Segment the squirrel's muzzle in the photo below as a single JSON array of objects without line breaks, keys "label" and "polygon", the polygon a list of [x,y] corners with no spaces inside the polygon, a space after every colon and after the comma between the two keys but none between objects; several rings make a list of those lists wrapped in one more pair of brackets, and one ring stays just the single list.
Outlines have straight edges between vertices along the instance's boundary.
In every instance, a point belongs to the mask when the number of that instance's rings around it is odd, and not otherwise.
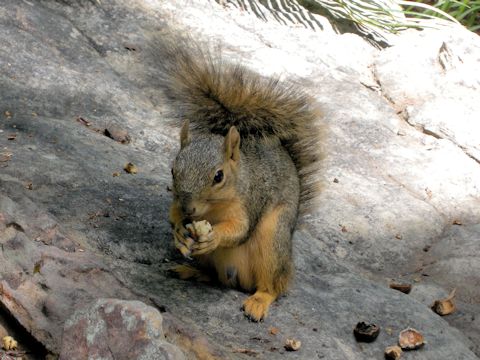
[{"label": "squirrel's muzzle", "polygon": [[184,215],[189,216],[195,215],[194,214],[196,210],[193,204],[192,199],[192,195],[191,193],[181,192],[178,196],[181,207],[181,209]]}]

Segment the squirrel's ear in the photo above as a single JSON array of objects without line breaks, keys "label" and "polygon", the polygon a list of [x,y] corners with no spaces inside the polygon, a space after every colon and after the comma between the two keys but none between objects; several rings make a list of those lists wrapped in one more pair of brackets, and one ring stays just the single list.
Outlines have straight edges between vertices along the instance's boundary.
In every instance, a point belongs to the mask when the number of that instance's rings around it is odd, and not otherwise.
[{"label": "squirrel's ear", "polygon": [[180,133],[180,137],[181,149],[182,149],[190,143],[191,139],[189,129],[189,121],[187,120],[186,119],[182,126]]},{"label": "squirrel's ear", "polygon": [[240,156],[240,135],[235,126],[232,126],[229,130],[228,134],[226,135],[224,143],[226,159],[231,159],[235,161],[239,160]]}]

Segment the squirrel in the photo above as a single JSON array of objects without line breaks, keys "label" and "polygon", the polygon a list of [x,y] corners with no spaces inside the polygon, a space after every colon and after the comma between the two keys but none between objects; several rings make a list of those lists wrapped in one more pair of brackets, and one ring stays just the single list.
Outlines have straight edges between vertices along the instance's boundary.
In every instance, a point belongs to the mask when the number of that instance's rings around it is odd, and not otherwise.
[{"label": "squirrel", "polygon": [[[315,124],[320,116],[317,103],[295,83],[264,77],[241,65],[224,61],[221,53],[214,56],[211,51],[190,40],[163,41],[158,53],[161,61],[161,79],[165,94],[178,118],[185,120],[180,132],[180,149],[173,163],[173,200],[170,210],[170,220],[173,230],[175,247],[185,255],[191,255],[199,266],[179,265],[173,269],[181,279],[209,280],[208,272],[214,273],[222,284],[252,293],[243,303],[244,314],[252,321],[260,321],[267,317],[270,304],[286,291],[293,275],[292,236],[300,212],[307,211],[318,191],[318,181],[315,177],[318,168],[320,139],[320,128]],[[186,226],[194,220],[206,220],[212,225],[212,231],[195,239]]]}]

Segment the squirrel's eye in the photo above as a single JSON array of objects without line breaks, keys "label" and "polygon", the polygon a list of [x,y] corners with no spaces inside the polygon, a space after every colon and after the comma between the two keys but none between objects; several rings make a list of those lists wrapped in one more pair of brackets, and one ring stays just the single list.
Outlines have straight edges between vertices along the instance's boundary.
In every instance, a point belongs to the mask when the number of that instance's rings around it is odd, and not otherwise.
[{"label": "squirrel's eye", "polygon": [[172,167],[171,169],[171,174],[173,178],[174,176],[174,172]]},{"label": "squirrel's eye", "polygon": [[215,174],[214,179],[214,183],[220,183],[223,179],[224,175],[222,170],[218,170]]}]

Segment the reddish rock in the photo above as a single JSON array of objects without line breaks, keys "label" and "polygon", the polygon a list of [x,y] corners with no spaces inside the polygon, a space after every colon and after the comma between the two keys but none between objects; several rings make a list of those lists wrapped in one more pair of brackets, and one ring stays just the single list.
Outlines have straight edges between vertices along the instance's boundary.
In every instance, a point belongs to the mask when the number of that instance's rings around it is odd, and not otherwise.
[{"label": "reddish rock", "polygon": [[139,301],[129,301],[114,299],[98,299],[86,308],[77,311],[65,322],[60,360],[101,359],[147,359],[152,360],[168,359],[177,360],[184,359],[183,353],[175,346],[166,342],[162,324],[162,317],[159,311]]}]

